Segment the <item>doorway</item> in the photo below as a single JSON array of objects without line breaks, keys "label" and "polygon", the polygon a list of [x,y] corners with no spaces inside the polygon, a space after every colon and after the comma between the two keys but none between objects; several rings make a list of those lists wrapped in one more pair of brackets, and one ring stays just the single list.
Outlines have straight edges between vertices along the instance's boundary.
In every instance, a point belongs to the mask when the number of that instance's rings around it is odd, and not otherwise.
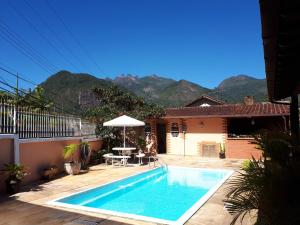
[{"label": "doorway", "polygon": [[156,127],[157,133],[157,140],[158,150],[158,154],[165,154],[166,152],[166,125],[162,123],[158,123]]}]

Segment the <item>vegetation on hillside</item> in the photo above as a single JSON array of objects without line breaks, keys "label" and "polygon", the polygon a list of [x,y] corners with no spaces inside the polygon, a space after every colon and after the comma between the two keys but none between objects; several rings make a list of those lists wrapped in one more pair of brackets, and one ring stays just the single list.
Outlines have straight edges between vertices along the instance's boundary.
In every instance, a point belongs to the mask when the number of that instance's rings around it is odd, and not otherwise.
[{"label": "vegetation on hillside", "polygon": [[243,102],[243,98],[246,96],[254,96],[255,100],[259,102],[262,101],[267,101],[267,92],[265,79],[258,79],[245,75],[233,76],[221,82],[219,86],[213,89],[206,88],[194,83],[184,80],[176,81],[168,78],[160,77],[156,75],[148,76],[139,78],[139,77],[131,75],[124,75],[117,77],[112,81],[132,91],[139,96],[145,96],[147,100],[160,104],[163,106],[172,107],[183,106],[204,94],[207,94],[220,100],[230,103],[236,103]]},{"label": "vegetation on hillside", "polygon": [[66,112],[72,114],[81,114],[81,109],[79,105],[79,101],[80,93],[84,92],[89,91],[94,87],[104,87],[112,83],[105,80],[97,78],[88,74],[74,74],[70,72],[66,71],[61,71],[56,74],[50,77],[44,82],[40,85],[45,89],[45,96],[53,101],[55,105],[61,108]]},{"label": "vegetation on hillside", "polygon": [[243,101],[244,96],[253,95],[256,101],[267,101],[266,83],[264,79],[256,79],[245,75],[241,75],[229,78],[223,81],[217,88],[213,89],[206,88],[194,83],[184,80],[177,81],[155,75],[143,77],[139,77],[131,75],[125,75],[117,77],[114,79],[100,79],[88,74],[76,74],[66,71],[62,71],[50,77],[40,85],[45,89],[45,96],[48,98],[53,100],[54,104],[62,108],[67,112],[74,114],[80,114],[82,109],[79,103],[79,97],[94,88],[98,87],[103,88],[115,84],[120,88],[125,89],[143,98],[148,102],[155,103],[165,107],[172,107],[183,106],[199,97],[203,94],[207,94],[211,96],[229,103],[235,103]]},{"label": "vegetation on hillside", "polygon": [[16,94],[9,93],[5,92],[0,92],[0,97],[9,103],[23,107],[32,108],[30,109],[37,110],[43,110],[41,111],[49,110],[53,110],[54,105],[52,101],[46,98],[45,97],[45,93],[44,89],[40,86],[38,86],[32,91],[27,92],[23,90],[19,91],[18,95]]},{"label": "vegetation on hillside", "polygon": [[267,93],[267,89],[266,80],[264,79],[257,79],[249,76],[243,75],[237,75],[239,76],[234,76],[226,79],[220,83],[218,87],[215,89],[215,93],[209,94],[213,97],[216,97],[224,101],[232,103],[237,103],[242,102],[244,97],[247,96],[253,96],[255,100],[255,101],[259,102],[268,100]]}]

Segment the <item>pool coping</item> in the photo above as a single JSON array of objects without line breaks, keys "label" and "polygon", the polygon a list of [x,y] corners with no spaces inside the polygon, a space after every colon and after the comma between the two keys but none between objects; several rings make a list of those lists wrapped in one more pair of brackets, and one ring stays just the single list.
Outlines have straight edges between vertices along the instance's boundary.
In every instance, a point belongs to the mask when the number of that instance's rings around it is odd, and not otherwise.
[{"label": "pool coping", "polygon": [[78,194],[97,188],[99,188],[116,182],[154,170],[161,168],[159,167],[144,171],[140,172],[124,177],[108,182],[98,186],[93,187],[80,191],[46,202],[47,205],[56,206],[73,209],[76,209],[91,212],[99,213],[107,215],[122,217],[128,218],[130,219],[139,220],[157,223],[163,224],[174,225],[181,225],[188,221],[210,198],[226,181],[226,180],[230,178],[235,171],[230,169],[214,168],[213,169],[209,168],[204,168],[176,166],[169,166],[167,167],[190,169],[198,170],[219,171],[226,171],[229,173],[225,176],[204,195],[186,211],[175,221],[160,219],[153,217],[144,216],[114,211],[102,209],[98,209],[90,207],[70,204],[66,203],[58,202],[59,200]]}]

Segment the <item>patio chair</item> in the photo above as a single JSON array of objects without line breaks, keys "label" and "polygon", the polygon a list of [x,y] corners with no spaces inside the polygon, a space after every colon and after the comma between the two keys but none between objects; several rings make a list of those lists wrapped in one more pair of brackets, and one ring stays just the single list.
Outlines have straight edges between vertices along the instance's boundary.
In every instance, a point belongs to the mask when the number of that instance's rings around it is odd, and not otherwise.
[{"label": "patio chair", "polygon": [[120,155],[108,155],[107,158],[111,159],[112,163],[112,166],[114,166],[114,160],[118,160],[116,161],[120,160],[121,164],[121,165],[125,167],[128,163],[127,164],[129,157],[130,159],[130,156]]},{"label": "patio chair", "polygon": [[139,159],[139,165],[142,165],[143,161],[143,158],[147,155],[145,154],[141,151],[139,151],[139,153],[134,156]]},{"label": "patio chair", "polygon": [[103,156],[105,160],[106,165],[108,165],[108,160],[111,160],[111,156],[113,156],[113,154],[111,153],[106,153],[108,154],[104,154]]}]

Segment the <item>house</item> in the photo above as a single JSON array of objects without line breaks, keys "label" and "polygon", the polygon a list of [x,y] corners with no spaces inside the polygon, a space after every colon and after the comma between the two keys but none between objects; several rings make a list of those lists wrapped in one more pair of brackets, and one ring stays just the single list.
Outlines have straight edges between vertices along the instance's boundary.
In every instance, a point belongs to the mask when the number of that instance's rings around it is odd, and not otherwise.
[{"label": "house", "polygon": [[185,106],[186,107],[202,106],[219,105],[225,104],[225,102],[215,99],[207,95],[202,95],[202,96],[193,101]]},{"label": "house", "polygon": [[264,103],[255,103],[253,97],[247,96],[242,104],[227,104],[208,96],[202,96],[184,107],[166,109],[166,113],[164,117],[158,120],[148,121],[146,128],[147,132],[152,132],[157,136],[158,149],[158,153],[163,153],[179,155],[186,155],[206,157],[218,157],[221,143],[225,144],[227,158],[238,158],[245,159],[253,157],[258,158],[262,155],[253,142],[253,134],[261,129],[282,130],[289,130],[289,106],[284,104]]},{"label": "house", "polygon": [[300,92],[300,76],[295,74],[299,74],[300,50],[300,25],[299,27],[300,21],[300,1],[270,0],[260,0],[260,7],[264,53],[266,77],[268,89],[268,94],[270,102],[277,102],[286,98],[290,98],[290,113],[291,135],[293,139],[294,145],[300,145],[299,115],[299,110],[298,95]]}]

